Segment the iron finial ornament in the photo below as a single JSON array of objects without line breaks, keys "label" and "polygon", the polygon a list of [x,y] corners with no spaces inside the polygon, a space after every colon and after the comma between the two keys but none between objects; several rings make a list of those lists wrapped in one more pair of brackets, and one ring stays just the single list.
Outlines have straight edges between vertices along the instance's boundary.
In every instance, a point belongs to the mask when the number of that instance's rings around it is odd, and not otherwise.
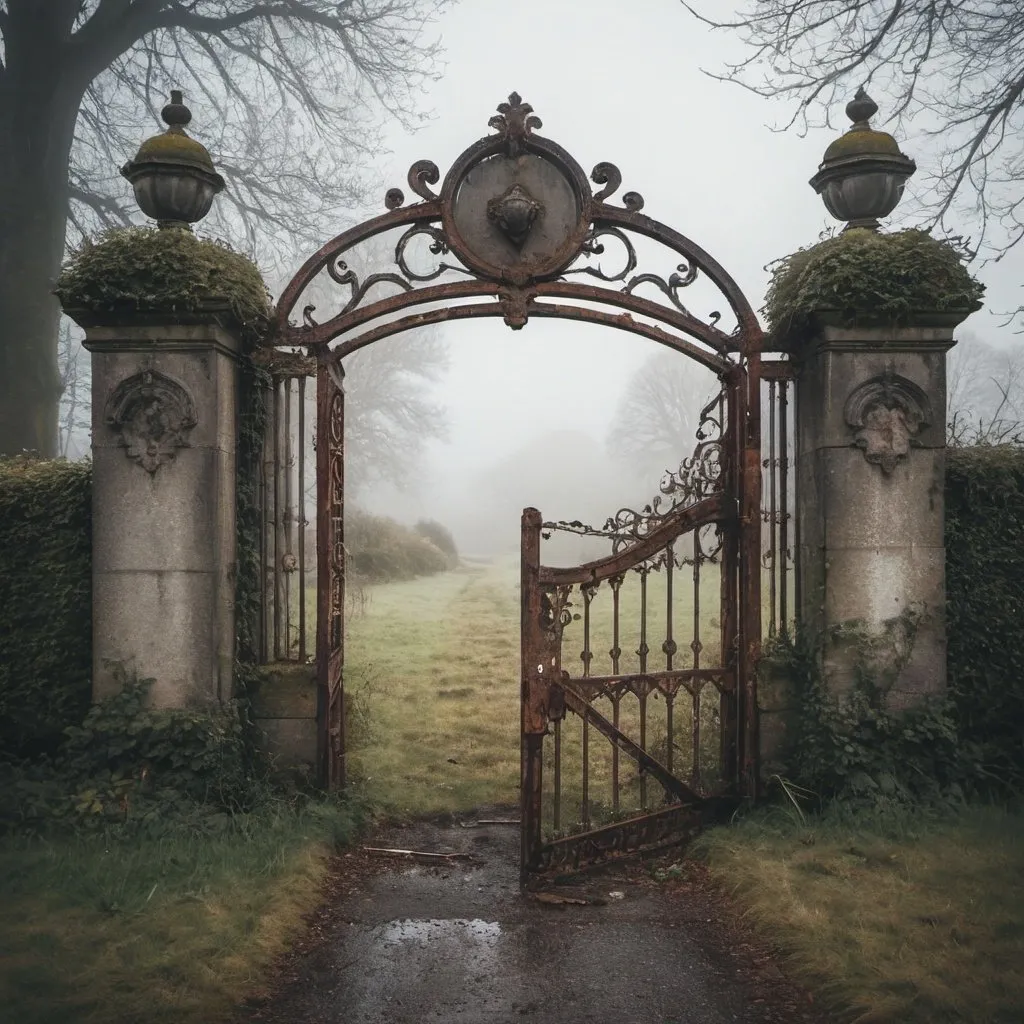
[{"label": "iron finial ornament", "polygon": [[879,229],[879,219],[889,215],[901,199],[906,181],[916,170],[915,162],[903,154],[892,135],[872,128],[869,120],[878,112],[878,106],[861,86],[846,107],[847,115],[853,123],[848,131],[829,145],[817,172],[809,183],[821,197],[828,211],[837,219],[847,221],[847,228]]},{"label": "iron finial ornament", "polygon": [[514,158],[522,154],[524,142],[534,129],[540,129],[543,125],[541,119],[533,114],[533,107],[528,103],[524,103],[518,93],[514,91],[508,96],[508,102],[500,103],[496,109],[500,112],[489,119],[488,126],[500,132],[507,142],[509,155]]}]

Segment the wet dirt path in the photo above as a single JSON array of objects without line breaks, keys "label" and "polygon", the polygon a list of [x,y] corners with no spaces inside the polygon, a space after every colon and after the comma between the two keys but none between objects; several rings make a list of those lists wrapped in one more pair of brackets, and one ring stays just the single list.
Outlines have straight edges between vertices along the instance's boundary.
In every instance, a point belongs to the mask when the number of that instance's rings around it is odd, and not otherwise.
[{"label": "wet dirt path", "polygon": [[520,894],[517,872],[518,828],[506,825],[474,826],[475,815],[445,825],[424,823],[377,833],[367,844],[470,855],[473,860],[424,864],[356,853],[340,858],[336,890],[312,923],[310,939],[279,967],[274,996],[240,1015],[238,1022],[276,1024],[557,1024],[777,1024],[781,1022],[823,1022],[803,991],[787,983],[772,958],[721,924],[714,900],[691,885],[657,886],[645,871],[624,868],[563,892],[595,901],[583,905],[546,903]]}]

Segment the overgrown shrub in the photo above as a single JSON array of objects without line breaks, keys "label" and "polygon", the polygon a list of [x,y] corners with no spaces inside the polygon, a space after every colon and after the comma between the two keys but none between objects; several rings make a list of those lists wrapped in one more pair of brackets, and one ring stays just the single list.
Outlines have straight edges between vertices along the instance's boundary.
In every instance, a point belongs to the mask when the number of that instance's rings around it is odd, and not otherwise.
[{"label": "overgrown shrub", "polygon": [[63,737],[63,730],[69,723],[82,721],[91,700],[92,619],[91,608],[91,464],[20,457],[0,460],[0,759],[31,757],[56,750]]},{"label": "overgrown shrub", "polygon": [[421,519],[414,526],[415,532],[428,540],[449,557],[451,564],[455,565],[458,561],[458,551],[452,534],[444,525],[432,519]]},{"label": "overgrown shrub", "polygon": [[431,541],[405,526],[388,517],[372,515],[356,510],[349,510],[346,515],[345,538],[349,572],[356,577],[369,582],[391,582],[405,580],[446,571],[450,567],[448,556]]},{"label": "overgrown shrub", "polygon": [[266,769],[247,736],[244,705],[237,702],[200,708],[154,709],[147,706],[148,689],[154,680],[129,678],[122,673],[120,692],[91,706],[79,725],[64,729],[66,741],[56,754],[27,764],[6,766],[0,789],[0,825],[5,829],[47,831],[68,827],[78,830],[127,823],[157,832],[171,819],[199,811],[206,814],[242,810],[255,805],[264,788]]},{"label": "overgrown shrub", "polygon": [[935,239],[926,232],[915,229],[886,233],[853,228],[775,262],[764,309],[773,340],[791,345],[813,328],[816,315],[827,312],[846,324],[902,325],[920,314],[978,309],[984,288],[964,266],[966,251],[951,242]]},{"label": "overgrown shrub", "polygon": [[[976,748],[960,738],[955,705],[947,696],[938,696],[907,710],[891,710],[886,697],[914,646],[918,616],[908,613],[891,621],[881,634],[870,633],[851,622],[835,628],[828,637],[812,637],[799,629],[795,638],[783,635],[766,646],[766,655],[792,679],[795,695],[786,761],[791,779],[825,802],[836,800],[865,804],[931,801],[976,790],[985,775]],[[822,645],[837,641],[857,652],[853,684],[847,692],[838,695],[827,688],[820,672]]]},{"label": "overgrown shrub", "polygon": [[209,307],[226,306],[247,335],[257,336],[263,332],[271,310],[270,299],[258,268],[246,257],[221,241],[201,238],[188,231],[133,227],[112,229],[94,240],[87,239],[65,264],[55,290],[65,309],[110,313],[133,312],[192,313]]},{"label": "overgrown shrub", "polygon": [[1024,447],[1015,445],[981,446],[948,449],[946,484],[946,535],[948,666],[950,688],[962,740],[978,746],[986,770],[1012,787],[1024,785]]}]

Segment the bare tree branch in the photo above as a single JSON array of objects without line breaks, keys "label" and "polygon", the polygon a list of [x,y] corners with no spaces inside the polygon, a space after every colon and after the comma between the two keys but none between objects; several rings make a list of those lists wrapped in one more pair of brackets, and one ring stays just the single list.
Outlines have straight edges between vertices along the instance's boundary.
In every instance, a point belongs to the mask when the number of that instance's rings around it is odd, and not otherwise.
[{"label": "bare tree branch", "polygon": [[797,103],[785,128],[826,126],[859,86],[871,85],[898,123],[914,118],[914,127],[940,142],[939,166],[927,177],[917,205],[933,225],[942,225],[953,212],[976,219],[981,229],[978,245],[992,258],[998,258],[1024,238],[1021,202],[1024,198],[1024,5],[1003,0],[786,0],[749,0],[736,17],[725,19],[714,12],[719,4],[683,1],[683,6],[703,24],[738,35],[748,47],[747,57],[711,76],[737,83],[762,96],[790,98]]},{"label": "bare tree branch", "polygon": [[607,442],[608,448],[644,482],[656,481],[663,472],[677,469],[682,459],[690,455],[696,443],[697,418],[699,411],[718,389],[718,382],[711,372],[673,351],[664,349],[650,356],[630,379],[617,407]]}]

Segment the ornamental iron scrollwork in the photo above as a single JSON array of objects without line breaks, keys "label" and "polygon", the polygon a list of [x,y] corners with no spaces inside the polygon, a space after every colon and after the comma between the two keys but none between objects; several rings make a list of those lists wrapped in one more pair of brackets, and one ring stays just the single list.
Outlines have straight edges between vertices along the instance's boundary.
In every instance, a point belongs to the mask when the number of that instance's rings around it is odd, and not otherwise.
[{"label": "ornamental iron scrollwork", "polygon": [[890,475],[902,459],[907,459],[911,447],[920,444],[916,436],[933,421],[931,407],[927,394],[917,384],[889,370],[863,382],[848,397],[844,410],[845,421],[854,433],[854,445],[861,448],[867,461],[880,467],[885,475]]},{"label": "ornamental iron scrollwork", "polygon": [[176,456],[177,449],[189,446],[188,435],[198,422],[194,398],[183,384],[158,370],[147,368],[121,381],[109,397],[105,409],[105,421],[110,428],[117,432],[128,457],[137,462],[151,475]]},{"label": "ornamental iron scrollwork", "polygon": [[[760,331],[751,308],[734,282],[712,259],[682,236],[642,214],[644,199],[637,191],[621,193],[622,173],[612,162],[597,162],[589,176],[568,152],[538,133],[543,123],[518,93],[512,93],[487,123],[492,131],[457,156],[444,178],[435,162],[419,159],[408,168],[408,186],[417,201],[407,206],[404,190],[390,187],[384,197],[385,214],[337,236],[308,261],[281,295],[268,345],[313,348],[345,335],[335,352],[338,360],[365,343],[398,331],[459,316],[500,316],[515,330],[539,313],[602,323],[648,337],[691,354],[716,373],[739,360]],[[719,327],[720,311],[697,317],[682,296],[700,278],[718,289],[736,317],[732,334]],[[393,266],[356,274],[353,252],[362,242],[395,229],[403,231],[395,247]],[[338,313],[327,318],[315,317],[315,306],[301,302],[302,293],[324,271],[331,282],[349,290]],[[641,235],[670,249],[674,272],[643,268],[633,239]],[[410,266],[409,240],[426,235],[434,261],[424,268]],[[597,261],[611,241],[621,248],[621,257],[611,265]],[[385,315],[394,329],[380,323],[365,329],[362,342],[357,329]],[[399,311],[431,304],[435,307],[398,320]],[[595,303],[616,308],[614,313],[595,309]]]},{"label": "ornamental iron scrollwork", "polygon": [[[543,529],[547,538],[554,531],[611,539],[613,554],[642,540],[674,513],[722,491],[724,486],[723,459],[723,424],[725,404],[724,389],[702,407],[696,433],[697,443],[691,456],[682,460],[677,470],[665,472],[659,484],[659,494],[640,510],[623,507],[607,519],[600,528],[577,521],[544,522]],[[693,560],[713,561],[721,547],[721,533],[714,527],[704,527],[694,532],[694,553],[690,560],[680,554],[672,561],[676,565],[692,564]],[[668,557],[664,551],[643,564],[645,568],[657,570],[666,564]],[[705,548],[704,535],[713,531],[715,539]]]}]

